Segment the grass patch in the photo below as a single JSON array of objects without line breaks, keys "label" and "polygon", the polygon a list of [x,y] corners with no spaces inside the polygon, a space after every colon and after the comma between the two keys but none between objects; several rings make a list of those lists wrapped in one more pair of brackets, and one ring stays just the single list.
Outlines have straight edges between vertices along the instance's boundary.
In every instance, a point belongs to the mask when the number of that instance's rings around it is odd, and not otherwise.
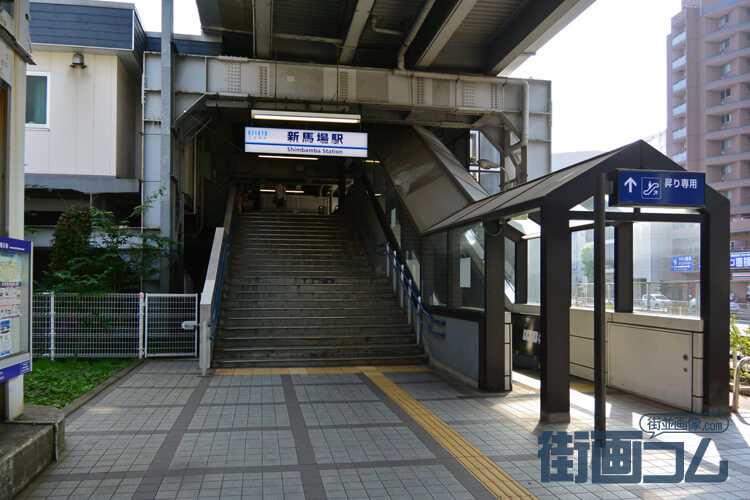
[{"label": "grass patch", "polygon": [[51,406],[62,408],[80,396],[89,391],[119,371],[134,363],[135,359],[88,359],[66,358],[53,361],[46,359],[39,359],[33,361],[33,371],[24,376],[24,398],[26,403]]}]

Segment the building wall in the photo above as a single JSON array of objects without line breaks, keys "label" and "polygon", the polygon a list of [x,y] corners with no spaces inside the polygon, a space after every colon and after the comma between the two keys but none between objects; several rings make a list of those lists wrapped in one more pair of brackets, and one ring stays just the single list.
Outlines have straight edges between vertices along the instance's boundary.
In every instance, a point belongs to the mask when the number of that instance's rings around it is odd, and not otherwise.
[{"label": "building wall", "polygon": [[[667,150],[671,158],[691,171],[705,172],[707,182],[731,200],[730,246],[733,251],[750,250],[750,0],[704,0],[685,7],[672,19],[672,30],[667,38],[668,60],[668,111]],[[745,296],[745,282],[738,278],[731,283],[735,293]],[[679,106],[686,102],[684,113]]]},{"label": "building wall", "polygon": [[[130,159],[131,166],[135,148],[132,138],[125,139],[122,151],[118,151],[118,135],[125,136],[123,123],[129,118],[134,121],[134,110],[129,113],[124,111],[125,105],[122,98],[118,104],[118,82],[123,70],[116,56],[85,54],[86,68],[71,68],[72,52],[39,52],[34,54],[37,65],[31,71],[49,74],[48,128],[38,128],[26,127],[26,142],[27,148],[26,173],[101,175],[115,176],[118,172],[118,161],[121,165],[119,171],[124,173],[128,168],[125,163]],[[122,88],[119,95],[125,95],[128,91]],[[118,113],[124,113],[122,119],[118,121]]]}]

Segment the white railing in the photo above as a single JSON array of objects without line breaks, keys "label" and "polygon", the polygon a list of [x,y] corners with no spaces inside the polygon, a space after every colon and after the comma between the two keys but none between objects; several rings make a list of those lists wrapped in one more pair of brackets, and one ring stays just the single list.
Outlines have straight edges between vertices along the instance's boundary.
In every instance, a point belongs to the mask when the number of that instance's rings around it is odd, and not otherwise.
[{"label": "white railing", "polygon": [[686,112],[687,108],[687,102],[684,102],[678,105],[677,105],[672,108],[672,114],[673,116],[677,116]]},{"label": "white railing", "polygon": [[672,69],[675,70],[685,65],[686,63],[686,56],[682,56],[678,58],[677,58],[672,61]]},{"label": "white railing", "polygon": [[47,357],[51,359],[70,357],[111,357],[134,358],[177,356],[194,357],[198,354],[197,335],[195,329],[197,325],[197,294],[153,294],[139,293],[92,295],[46,292],[34,294],[32,308],[32,352],[35,357]]},{"label": "white railing", "polygon": [[682,127],[677,129],[673,130],[672,135],[673,140],[676,140],[681,138],[686,137],[687,128],[686,127]]},{"label": "white railing", "polygon": [[678,45],[686,40],[686,33],[687,32],[683,31],[672,37],[672,45],[673,47]]},{"label": "white railing", "polygon": [[686,78],[682,78],[684,79],[679,80],[674,83],[673,82],[672,88],[673,92],[678,92],[685,89],[686,87]]},{"label": "white railing", "polygon": [[227,261],[231,246],[236,202],[236,187],[231,187],[226,208],[223,227],[216,228],[213,241],[204,287],[200,297],[200,334],[199,365],[201,374],[205,377],[211,365],[214,338],[217,327],[221,296]]},{"label": "white railing", "polygon": [[677,163],[686,161],[686,155],[687,157],[686,151],[682,151],[682,152],[677,153],[672,156],[673,161],[677,162]]}]

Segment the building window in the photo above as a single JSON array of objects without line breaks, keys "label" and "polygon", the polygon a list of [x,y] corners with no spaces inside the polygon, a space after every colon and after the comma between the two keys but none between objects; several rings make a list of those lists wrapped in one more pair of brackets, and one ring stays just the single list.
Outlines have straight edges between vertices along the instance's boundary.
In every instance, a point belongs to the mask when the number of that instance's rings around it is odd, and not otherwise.
[{"label": "building window", "polygon": [[733,199],[732,198],[732,191],[721,191],[719,192],[729,200]]},{"label": "building window", "polygon": [[731,63],[728,63],[720,67],[720,75],[723,76],[724,76],[731,72]]},{"label": "building window", "polygon": [[720,141],[720,149],[723,150],[727,150],[731,148],[732,146],[732,140],[730,139],[725,139]]},{"label": "building window", "polygon": [[5,11],[11,16],[13,16],[14,10],[14,0],[0,0],[0,10],[4,10]]},{"label": "building window", "polygon": [[722,125],[723,125],[731,123],[731,113],[727,113],[720,116],[720,121]]},{"label": "building window", "polygon": [[720,167],[720,175],[723,177],[727,176],[731,174],[732,169],[731,165],[725,165]]},{"label": "building window", "polygon": [[477,165],[479,158],[479,132],[473,129],[470,133],[470,147],[469,158],[470,164]]},{"label": "building window", "polygon": [[49,88],[48,82],[49,78],[49,74],[41,73],[27,73],[26,106],[26,122],[27,126],[43,128],[48,128]]},{"label": "building window", "polygon": [[725,39],[719,43],[719,51],[722,52],[729,48],[730,44],[730,39]]},{"label": "building window", "polygon": [[721,100],[724,100],[730,97],[731,95],[731,90],[732,89],[729,88],[725,89],[720,92],[720,96]]},{"label": "building window", "polygon": [[746,16],[749,17],[750,17],[750,8],[745,8]]},{"label": "building window", "polygon": [[719,26],[720,28],[724,26],[729,23],[730,19],[730,15],[728,14],[726,14],[719,19]]}]

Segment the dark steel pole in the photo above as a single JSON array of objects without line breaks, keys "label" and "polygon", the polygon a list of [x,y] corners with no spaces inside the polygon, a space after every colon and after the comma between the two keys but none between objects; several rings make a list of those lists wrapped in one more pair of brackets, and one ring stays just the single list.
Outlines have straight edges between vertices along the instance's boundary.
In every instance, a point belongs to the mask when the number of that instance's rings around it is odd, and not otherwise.
[{"label": "dark steel pole", "polygon": [[595,390],[595,431],[606,431],[606,390],[605,373],[606,295],[605,273],[606,245],[605,233],[606,229],[605,211],[606,207],[605,199],[607,179],[606,174],[602,173],[597,176],[594,200],[594,368]]}]

